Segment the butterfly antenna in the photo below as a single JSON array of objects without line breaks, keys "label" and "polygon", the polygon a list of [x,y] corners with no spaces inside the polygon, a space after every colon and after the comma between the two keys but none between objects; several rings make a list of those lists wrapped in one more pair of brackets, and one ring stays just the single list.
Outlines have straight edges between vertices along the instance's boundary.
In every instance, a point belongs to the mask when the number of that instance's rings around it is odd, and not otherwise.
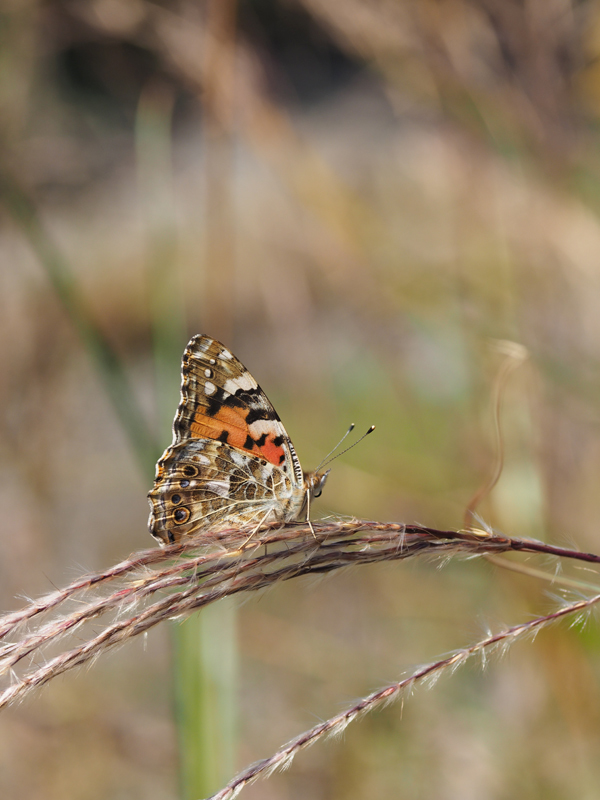
[{"label": "butterfly antenna", "polygon": [[355,426],[353,423],[337,445],[330,452],[320,464],[316,471],[320,471],[326,465],[337,458],[346,453],[363,440],[364,438],[375,430],[375,425],[372,425],[359,439],[332,458],[330,457],[338,448],[343,442]]},{"label": "butterfly antenna", "polygon": [[355,427],[355,423],[352,423],[346,432],[343,436],[339,441],[322,460],[320,464],[315,470],[317,473],[328,460],[331,455],[338,449]]}]

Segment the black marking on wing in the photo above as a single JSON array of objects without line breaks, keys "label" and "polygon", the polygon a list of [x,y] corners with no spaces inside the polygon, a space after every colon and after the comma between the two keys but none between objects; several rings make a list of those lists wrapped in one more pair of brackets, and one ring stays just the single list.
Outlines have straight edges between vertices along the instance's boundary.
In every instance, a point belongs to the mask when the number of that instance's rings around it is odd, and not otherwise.
[{"label": "black marking on wing", "polygon": [[206,409],[206,414],[211,417],[215,415],[218,411],[224,404],[225,400],[225,392],[222,387],[217,387],[215,392],[210,398],[207,404]]},{"label": "black marking on wing", "polygon": [[247,424],[250,425],[256,421],[263,420],[269,420],[280,421],[280,419],[276,412],[271,408],[251,408],[247,415],[246,420]]},{"label": "black marking on wing", "polygon": [[244,396],[246,390],[239,389],[233,394],[231,394],[225,397],[222,402],[223,405],[235,408],[243,408],[247,406],[248,402]]},{"label": "black marking on wing", "polygon": [[[259,386],[252,388],[239,388],[233,393],[227,396],[221,401],[223,405],[240,408],[250,408],[246,420],[248,425],[257,420],[273,420],[280,421],[279,417]],[[256,407],[256,397],[260,397],[266,405]]]}]

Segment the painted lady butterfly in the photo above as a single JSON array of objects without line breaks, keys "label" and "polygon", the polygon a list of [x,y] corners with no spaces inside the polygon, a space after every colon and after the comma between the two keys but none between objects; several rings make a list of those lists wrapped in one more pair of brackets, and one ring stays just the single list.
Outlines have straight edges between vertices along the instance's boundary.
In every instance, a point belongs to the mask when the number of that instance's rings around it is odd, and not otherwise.
[{"label": "painted lady butterfly", "polygon": [[181,399],[173,425],[173,442],[157,463],[154,487],[148,495],[151,507],[149,526],[151,534],[162,543],[171,543],[191,534],[250,524],[260,527],[263,523],[277,520],[284,522],[295,520],[303,510],[308,510],[311,498],[320,496],[329,471],[304,473],[292,443],[271,403],[249,372],[222,344],[204,335],[195,335],[183,354]]}]

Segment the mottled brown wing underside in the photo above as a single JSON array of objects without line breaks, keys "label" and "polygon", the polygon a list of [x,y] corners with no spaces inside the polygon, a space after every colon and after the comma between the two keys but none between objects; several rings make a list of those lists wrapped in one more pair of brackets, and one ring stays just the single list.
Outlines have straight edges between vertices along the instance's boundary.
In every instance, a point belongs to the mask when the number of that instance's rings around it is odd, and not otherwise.
[{"label": "mottled brown wing underside", "polygon": [[173,444],[165,452],[157,465],[155,485],[149,496],[152,509],[149,524],[152,535],[165,542],[175,541],[182,535],[205,529],[216,530],[228,525],[260,523],[262,519],[272,518],[286,520],[296,518],[304,498],[304,476],[293,446],[271,403],[249,372],[223,345],[207,336],[198,335],[192,338],[183,355],[181,397],[173,427]]}]

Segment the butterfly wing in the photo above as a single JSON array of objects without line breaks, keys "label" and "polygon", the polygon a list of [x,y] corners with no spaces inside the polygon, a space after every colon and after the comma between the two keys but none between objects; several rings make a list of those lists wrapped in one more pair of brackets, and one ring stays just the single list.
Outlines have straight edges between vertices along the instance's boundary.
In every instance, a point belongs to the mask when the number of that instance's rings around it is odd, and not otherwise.
[{"label": "butterfly wing", "polygon": [[174,445],[183,440],[201,438],[214,439],[257,456],[280,468],[287,466],[292,469],[297,480],[302,483],[302,469],[292,444],[274,408],[258,384],[242,363],[220,343],[204,335],[197,335],[190,341],[183,355],[181,401],[174,422]]},{"label": "butterfly wing", "polygon": [[206,529],[214,530],[238,524],[259,523],[272,514],[275,518],[286,520],[296,518],[304,500],[304,476],[292,444],[275,410],[258,384],[237,358],[220,343],[204,335],[197,335],[191,339],[183,355],[181,399],[173,425],[173,442],[158,462],[154,487],[149,496],[152,511],[149,520],[150,532],[163,542],[175,541],[183,535]]}]

